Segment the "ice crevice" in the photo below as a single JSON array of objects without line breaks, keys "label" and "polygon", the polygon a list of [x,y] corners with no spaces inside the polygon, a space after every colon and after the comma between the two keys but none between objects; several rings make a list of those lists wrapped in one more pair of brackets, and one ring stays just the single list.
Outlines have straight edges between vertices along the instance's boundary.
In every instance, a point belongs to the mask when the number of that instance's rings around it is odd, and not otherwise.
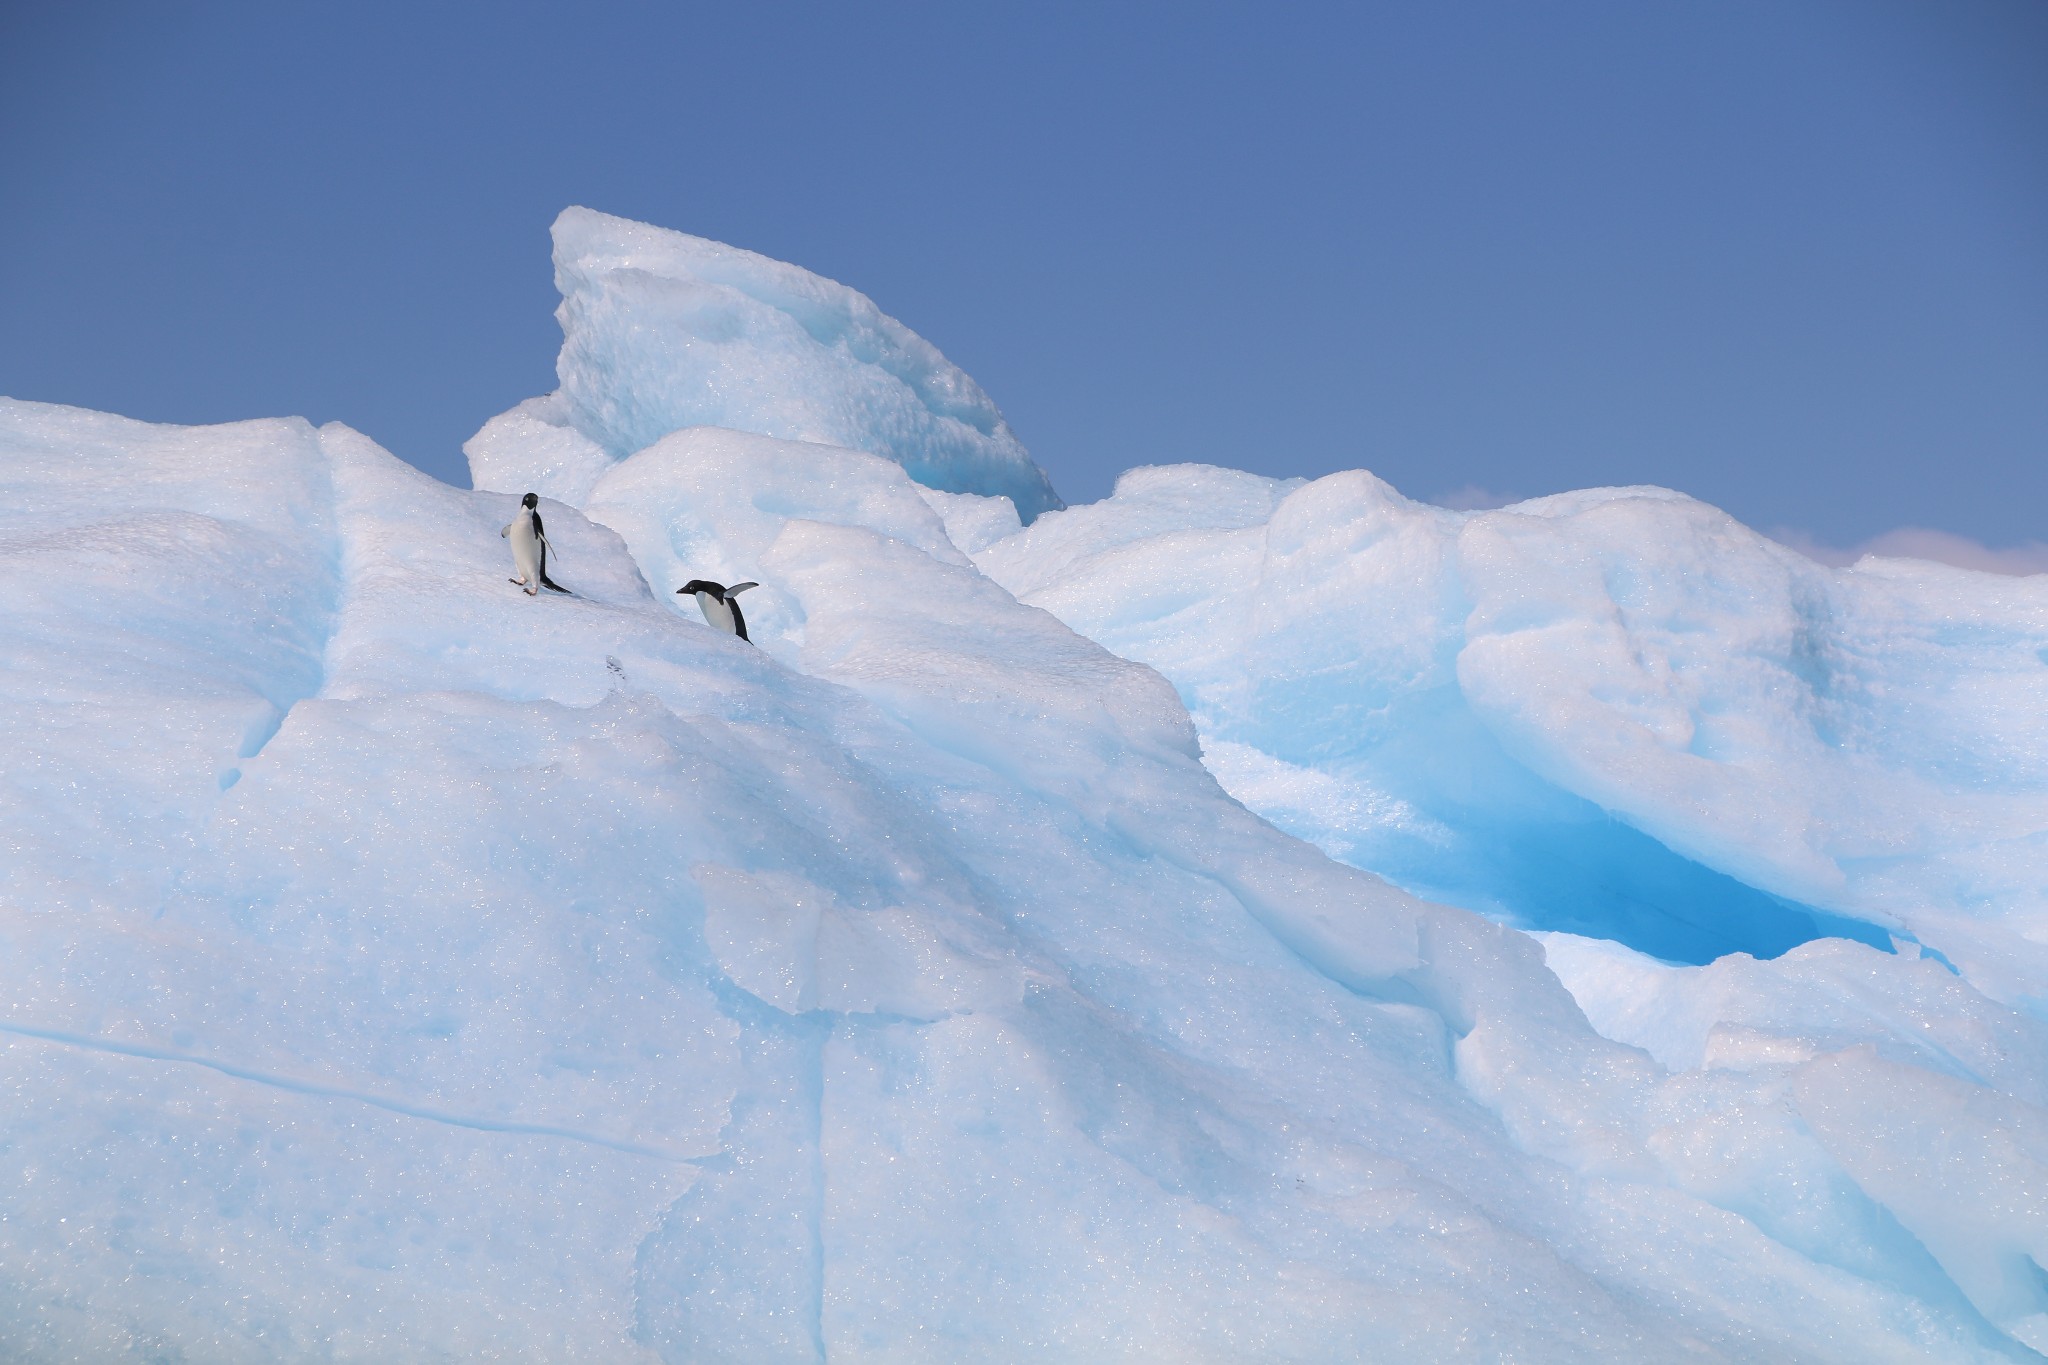
[{"label": "ice crevice", "polygon": [[15,1020],[0,1020],[0,1032],[53,1044],[144,1060],[201,1067],[228,1077],[303,1096],[361,1104],[409,1118],[488,1133],[563,1140],[665,1162],[698,1163],[707,1153],[682,1153],[566,1127],[455,1113],[391,1097],[258,1071],[231,1062],[113,1038],[84,1036],[57,1030],[40,1028]]},{"label": "ice crevice", "polygon": [[714,979],[710,983],[724,1013],[741,1024],[750,1080],[735,1096],[718,1143],[725,1157],[705,1163],[703,1177],[670,1208],[634,1251],[636,1336],[667,1362],[721,1359],[812,1364],[828,1358],[822,1330],[825,1261],[823,1215],[825,1174],[821,1152],[822,1058],[832,1024],[829,1011],[787,1015],[731,982]]},{"label": "ice crevice", "polygon": [[315,523],[319,534],[306,551],[325,588],[300,641],[309,665],[279,679],[273,689],[266,689],[267,712],[250,723],[236,752],[238,763],[222,772],[221,785],[224,791],[242,778],[244,765],[258,759],[288,721],[293,708],[306,699],[319,695],[326,685],[326,655],[335,632],[347,590],[347,570],[332,463],[325,450],[329,436],[318,433],[322,449],[314,480],[317,511]]}]

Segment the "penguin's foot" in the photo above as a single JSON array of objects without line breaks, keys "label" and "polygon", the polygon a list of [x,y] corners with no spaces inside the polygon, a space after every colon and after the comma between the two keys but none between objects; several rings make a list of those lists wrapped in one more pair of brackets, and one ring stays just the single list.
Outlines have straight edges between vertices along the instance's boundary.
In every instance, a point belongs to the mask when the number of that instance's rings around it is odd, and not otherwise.
[{"label": "penguin's foot", "polygon": [[534,587],[528,587],[524,589],[526,595],[533,596],[537,596],[538,592],[538,589]]}]

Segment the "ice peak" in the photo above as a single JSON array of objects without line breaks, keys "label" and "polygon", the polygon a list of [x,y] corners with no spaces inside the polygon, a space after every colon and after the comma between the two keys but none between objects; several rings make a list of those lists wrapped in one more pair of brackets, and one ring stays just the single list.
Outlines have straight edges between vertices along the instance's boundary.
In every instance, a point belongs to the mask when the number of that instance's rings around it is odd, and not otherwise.
[{"label": "ice peak", "polygon": [[[922,485],[949,492],[1008,496],[1026,522],[1063,504],[986,393],[935,347],[849,287],[749,250],[572,206],[553,224],[555,274],[564,342],[556,364],[561,386],[552,421],[579,434],[609,461],[623,458],[684,427],[711,426],[866,451],[901,464]],[[470,445],[477,483],[506,476],[509,414],[487,426]]]}]

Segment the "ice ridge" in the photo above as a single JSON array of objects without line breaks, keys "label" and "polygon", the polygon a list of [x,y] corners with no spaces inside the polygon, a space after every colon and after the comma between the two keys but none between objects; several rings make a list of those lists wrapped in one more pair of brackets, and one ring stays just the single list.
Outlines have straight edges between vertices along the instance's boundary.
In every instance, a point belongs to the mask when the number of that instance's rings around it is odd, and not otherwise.
[{"label": "ice ridge", "polygon": [[752,252],[584,209],[570,207],[554,222],[555,270],[564,340],[557,364],[560,388],[492,420],[467,446],[476,486],[516,491],[534,489],[577,505],[602,469],[681,428],[717,427],[865,451],[895,460],[919,483],[941,491],[1008,497],[1026,523],[1062,503],[983,389],[927,342],[853,289]]}]

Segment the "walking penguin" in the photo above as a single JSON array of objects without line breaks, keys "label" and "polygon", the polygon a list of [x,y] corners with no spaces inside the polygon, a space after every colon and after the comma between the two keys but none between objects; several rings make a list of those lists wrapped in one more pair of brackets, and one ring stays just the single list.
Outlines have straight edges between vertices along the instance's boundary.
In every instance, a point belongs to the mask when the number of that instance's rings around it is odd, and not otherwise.
[{"label": "walking penguin", "polygon": [[544,532],[536,494],[529,492],[522,497],[520,513],[501,532],[501,536],[509,539],[519,577],[509,580],[533,597],[541,587],[564,594],[569,591],[550,579],[547,572],[547,559],[550,546]]},{"label": "walking penguin", "polygon": [[744,641],[749,639],[744,618],[736,598],[739,593],[760,585],[750,581],[727,588],[708,580],[694,579],[676,591],[680,594],[693,594],[707,623],[714,628],[733,634]]}]

